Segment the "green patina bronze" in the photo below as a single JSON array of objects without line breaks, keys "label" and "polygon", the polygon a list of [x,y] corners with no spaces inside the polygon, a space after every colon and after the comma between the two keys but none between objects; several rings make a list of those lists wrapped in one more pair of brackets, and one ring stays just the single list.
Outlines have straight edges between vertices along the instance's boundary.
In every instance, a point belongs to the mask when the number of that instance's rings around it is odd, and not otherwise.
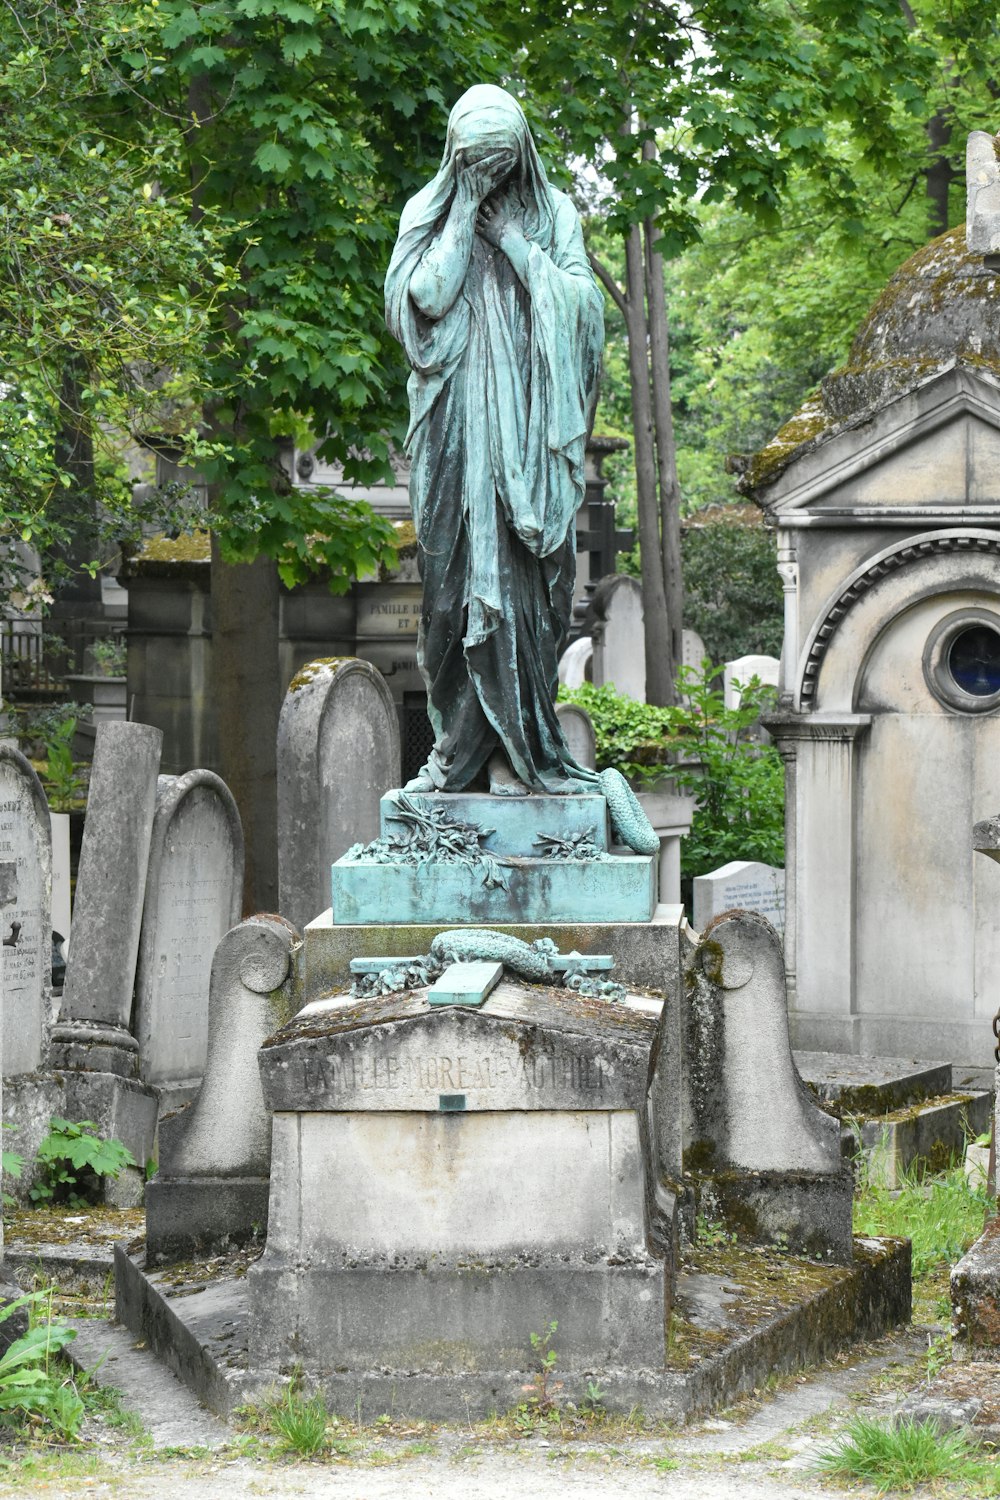
[{"label": "green patina bronze", "polygon": [[659,841],[618,772],[596,773],[574,762],[554,711],[559,659],[569,630],[575,577],[575,515],[585,495],[585,446],[595,406],[603,336],[603,301],[589,266],[578,214],[567,196],[550,187],[519,103],[499,88],[477,85],[466,92],[451,112],[441,168],[404,209],[386,283],[387,323],[409,358],[411,499],[424,587],[417,651],[436,745],[407,792],[464,791],[488,775],[491,792],[568,794],[597,789],[604,793],[618,839],[640,854],[656,854]]},{"label": "green patina bronze", "polygon": [[[558,660],[568,633],[575,575],[575,516],[584,494],[585,444],[594,409],[603,337],[603,301],[589,266],[577,212],[569,199],[549,185],[519,103],[497,87],[469,88],[451,111],[442,165],[436,176],[405,206],[386,284],[387,322],[411,362],[408,450],[412,461],[410,491],[425,590],[417,650],[437,743],[411,791],[467,789],[502,752],[520,783],[511,789],[563,793],[590,789],[597,777],[573,761],[554,710]],[[492,790],[505,785],[493,769]]]}]

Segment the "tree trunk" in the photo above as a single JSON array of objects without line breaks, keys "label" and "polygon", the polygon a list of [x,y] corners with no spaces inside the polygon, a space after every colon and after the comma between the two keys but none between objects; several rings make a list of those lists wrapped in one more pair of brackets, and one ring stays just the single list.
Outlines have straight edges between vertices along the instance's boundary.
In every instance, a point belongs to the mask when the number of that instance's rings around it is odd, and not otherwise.
[{"label": "tree trunk", "polygon": [[939,111],[927,123],[926,132],[932,160],[926,171],[926,187],[930,210],[929,229],[932,238],[944,233],[951,227],[949,216],[949,192],[954,174],[948,153],[952,130],[951,122],[944,113]]},{"label": "tree trunk", "polygon": [[670,631],[662,562],[649,362],[642,230],[634,225],[626,240],[626,322],[628,338],[639,535],[643,597],[647,702],[665,706],[674,702],[675,689],[670,646]]},{"label": "tree trunk", "polygon": [[213,533],[211,559],[212,674],[218,729],[219,768],[239,807],[246,845],[244,913],[278,910],[277,855],[276,743],[281,693],[278,650],[279,584],[276,563],[263,556],[248,564],[226,564]]},{"label": "tree trunk", "polygon": [[662,255],[654,250],[656,231],[651,220],[644,224],[644,240],[647,280],[651,382],[659,493],[659,516],[662,564],[669,634],[671,680],[676,681],[676,672],[682,661],[683,590],[680,542],[680,510],[681,496],[676,463],[676,447],[672,412],[669,331]]}]

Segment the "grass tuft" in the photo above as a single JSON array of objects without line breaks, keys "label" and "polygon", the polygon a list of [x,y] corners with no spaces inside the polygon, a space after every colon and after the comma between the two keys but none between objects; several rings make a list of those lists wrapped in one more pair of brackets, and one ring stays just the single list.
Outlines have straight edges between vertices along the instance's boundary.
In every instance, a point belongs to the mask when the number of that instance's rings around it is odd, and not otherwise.
[{"label": "grass tuft", "polygon": [[[985,1480],[995,1484],[1000,1478],[1000,1467],[995,1460],[985,1457],[973,1440],[960,1431],[940,1432],[934,1423],[903,1420],[897,1425],[890,1425],[858,1415],[834,1444],[817,1457],[817,1471],[827,1478],[863,1481],[874,1486],[879,1493],[909,1493],[919,1485],[946,1478],[954,1482],[980,1483]],[[984,1493],[996,1493],[996,1489],[987,1489]]]},{"label": "grass tuft", "polygon": [[271,1430],[281,1438],[285,1447],[305,1457],[313,1457],[325,1447],[329,1416],[324,1400],[319,1393],[306,1398],[292,1382],[286,1389],[282,1399],[270,1403],[266,1409]]}]

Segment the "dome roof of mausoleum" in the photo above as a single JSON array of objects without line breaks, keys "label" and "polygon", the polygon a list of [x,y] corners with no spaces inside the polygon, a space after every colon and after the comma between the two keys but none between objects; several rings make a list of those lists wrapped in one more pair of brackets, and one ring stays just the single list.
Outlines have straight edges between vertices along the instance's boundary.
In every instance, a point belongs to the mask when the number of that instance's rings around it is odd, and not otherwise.
[{"label": "dome roof of mausoleum", "polygon": [[875,410],[954,364],[971,366],[1000,378],[1000,273],[985,267],[982,255],[971,254],[968,250],[964,225],[947,232],[920,249],[900,266],[861,324],[844,365],[825,378],[820,389],[749,463],[739,487],[750,494],[767,488],[804,449],[815,447],[846,426],[868,419]]}]

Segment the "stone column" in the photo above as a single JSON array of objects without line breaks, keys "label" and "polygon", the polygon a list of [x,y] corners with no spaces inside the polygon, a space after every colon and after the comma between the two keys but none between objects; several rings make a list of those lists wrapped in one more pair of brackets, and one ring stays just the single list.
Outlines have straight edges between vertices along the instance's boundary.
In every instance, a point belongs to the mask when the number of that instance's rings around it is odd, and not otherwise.
[{"label": "stone column", "polygon": [[856,1023],[855,926],[856,867],[855,806],[856,744],[871,726],[871,715],[781,712],[766,716],[762,722],[775,739],[786,765],[786,961],[793,987],[789,999],[793,1017],[793,1045],[821,1050],[854,1051]]},{"label": "stone column", "polygon": [[798,566],[794,541],[788,539],[787,532],[779,536],[777,570],[782,581],[784,617],[783,647],[780,666],[779,689],[781,694],[790,696],[794,693],[797,670],[798,636]]},{"label": "stone column", "polygon": [[55,1068],[74,1068],[133,1077],[137,1069],[138,1046],[129,1029],[162,737],[159,729],[140,724],[110,721],[98,726],[77,886],[72,943],[59,1022],[53,1032],[52,1063]]}]

